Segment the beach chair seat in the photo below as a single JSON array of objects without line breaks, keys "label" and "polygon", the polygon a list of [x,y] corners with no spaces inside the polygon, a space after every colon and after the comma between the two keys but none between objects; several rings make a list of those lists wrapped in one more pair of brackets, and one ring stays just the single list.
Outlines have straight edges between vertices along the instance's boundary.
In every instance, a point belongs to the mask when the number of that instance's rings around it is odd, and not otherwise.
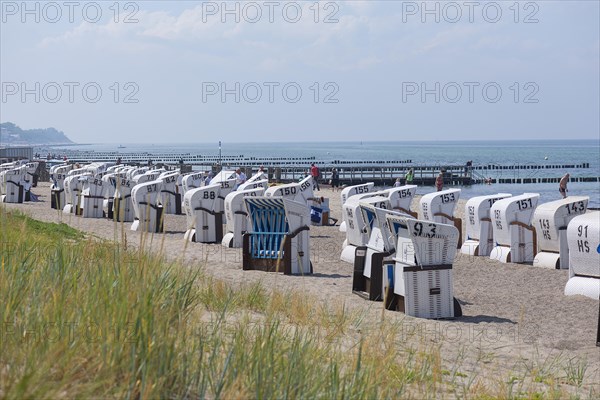
[{"label": "beach chair seat", "polygon": [[397,310],[414,317],[434,319],[454,318],[462,316],[462,310],[460,305],[453,295],[453,271],[452,266],[457,249],[457,244],[459,237],[458,229],[453,225],[388,214],[386,217],[389,228],[396,242],[393,264],[385,264],[383,268],[383,294],[385,298],[385,307],[390,310]]},{"label": "beach chair seat", "polygon": [[103,218],[104,187],[102,179],[97,176],[85,176],[82,181],[82,193],[81,191],[82,209],[81,216],[84,218]]},{"label": "beach chair seat", "polygon": [[492,220],[493,238],[495,245],[490,253],[490,258],[506,263],[510,262],[517,263],[532,263],[536,252],[536,233],[534,228],[531,224],[533,213],[537,206],[540,195],[535,193],[526,193],[521,195],[506,198],[496,201],[492,206],[490,213]]},{"label": "beach chair seat", "polygon": [[226,232],[221,242],[223,246],[230,248],[241,248],[243,244],[243,235],[249,231],[250,223],[246,205],[243,198],[247,196],[255,197],[264,195],[265,187],[259,186],[260,187],[237,190],[228,194],[225,198],[224,205],[226,220]]},{"label": "beach chair seat", "polygon": [[[367,195],[375,190],[373,181],[368,183],[349,186],[342,189],[340,194],[341,198],[341,203],[343,207],[348,198],[357,195]],[[346,232],[347,226],[346,218],[343,212],[342,215],[342,222],[340,223],[339,232]]]},{"label": "beach chair seat", "polygon": [[593,211],[572,218],[567,227],[567,237],[569,256],[569,278],[564,291],[565,295],[581,295],[595,299],[600,299],[600,211]]},{"label": "beach chair seat", "polygon": [[455,225],[459,233],[458,244],[459,249],[462,244],[462,220],[454,216],[455,209],[460,197],[461,191],[460,189],[449,189],[427,194],[422,196],[419,203],[422,219],[429,221],[445,224]]},{"label": "beach chair seat", "polygon": [[368,235],[369,239],[365,246],[357,246],[355,252],[352,289],[354,293],[366,299],[373,301],[383,301],[382,288],[382,269],[386,259],[393,255],[395,251],[395,244],[387,222],[386,215],[391,214],[401,216],[410,217],[409,215],[390,210],[377,207],[367,202],[359,202],[359,210],[362,215],[362,221],[365,225],[360,229]]},{"label": "beach chair seat", "polygon": [[235,179],[230,179],[187,191],[184,197],[183,203],[186,216],[187,228],[184,239],[192,242],[207,243],[218,243],[222,241],[223,237],[223,233],[224,215],[225,209],[224,205],[225,197],[232,191],[235,184]]},{"label": "beach chair seat", "polygon": [[569,249],[567,239],[567,228],[571,220],[577,216],[586,213],[589,197],[585,196],[571,196],[562,199],[541,204],[535,210],[533,217],[533,224],[536,230],[537,244],[537,253],[532,264],[536,266],[554,269],[569,269]]},{"label": "beach chair seat", "polygon": [[134,186],[131,191],[131,198],[135,214],[135,218],[130,229],[135,231],[155,233],[159,233],[163,232],[164,223],[163,218],[163,208],[159,201],[162,184],[162,180],[157,180],[153,181],[141,183]]},{"label": "beach chair seat", "polygon": [[466,239],[461,247],[461,253],[476,256],[489,256],[491,251],[494,246],[492,224],[490,214],[491,207],[496,201],[512,196],[506,192],[490,195],[473,197],[466,202],[465,207],[466,231]]},{"label": "beach chair seat", "polygon": [[166,214],[181,215],[182,213],[182,198],[177,186],[177,180],[180,175],[179,171],[170,171],[168,172],[164,172],[159,175],[158,179],[162,180],[163,183],[161,191],[161,199],[163,210]]},{"label": "beach chair seat", "polygon": [[286,274],[313,274],[313,269],[310,260],[309,226],[310,222],[309,208],[305,202],[297,202],[283,197],[261,197],[245,196],[244,199],[251,222],[251,231],[243,235],[243,270],[250,270],[256,269],[271,272],[282,272]]}]

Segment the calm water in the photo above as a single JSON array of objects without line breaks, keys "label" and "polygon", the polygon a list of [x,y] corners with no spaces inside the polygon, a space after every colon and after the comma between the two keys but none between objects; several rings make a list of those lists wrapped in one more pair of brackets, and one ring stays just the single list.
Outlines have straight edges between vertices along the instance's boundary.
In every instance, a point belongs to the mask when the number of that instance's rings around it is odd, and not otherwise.
[{"label": "calm water", "polygon": [[[361,160],[365,161],[386,160],[410,160],[417,165],[462,164],[471,159],[474,165],[491,164],[513,165],[580,164],[586,162],[590,164],[590,168],[565,170],[560,169],[538,170],[505,170],[494,173],[484,172],[485,174],[496,178],[561,176],[568,171],[573,176],[600,176],[600,140],[566,140],[562,141],[468,141],[455,142],[447,141],[423,142],[341,142],[329,143],[325,142],[305,143],[232,143],[222,142],[222,155],[243,155],[247,157],[314,157],[324,161],[325,168],[328,162],[336,160]],[[152,145],[123,143],[111,144],[94,144],[70,146],[69,149],[104,151],[164,153],[170,152],[209,155],[219,155],[218,141],[213,143],[159,144]],[[462,198],[468,198],[477,195],[504,192],[516,194],[527,192],[541,193],[540,203],[560,198],[557,184],[496,184],[463,187]],[[569,195],[590,195],[590,207],[600,207],[600,182],[585,183],[571,182],[569,186]],[[433,191],[433,187],[420,187],[418,193],[423,194]]]}]

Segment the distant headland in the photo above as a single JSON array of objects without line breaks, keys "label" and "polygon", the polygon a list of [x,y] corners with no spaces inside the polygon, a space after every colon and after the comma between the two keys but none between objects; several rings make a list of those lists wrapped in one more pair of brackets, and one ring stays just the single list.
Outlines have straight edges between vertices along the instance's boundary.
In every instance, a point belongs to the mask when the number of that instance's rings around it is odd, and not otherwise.
[{"label": "distant headland", "polygon": [[23,130],[18,126],[11,122],[5,122],[0,124],[0,144],[13,146],[22,145],[46,145],[50,144],[54,145],[61,144],[74,144],[62,131],[59,131],[52,127],[48,128],[31,129]]}]

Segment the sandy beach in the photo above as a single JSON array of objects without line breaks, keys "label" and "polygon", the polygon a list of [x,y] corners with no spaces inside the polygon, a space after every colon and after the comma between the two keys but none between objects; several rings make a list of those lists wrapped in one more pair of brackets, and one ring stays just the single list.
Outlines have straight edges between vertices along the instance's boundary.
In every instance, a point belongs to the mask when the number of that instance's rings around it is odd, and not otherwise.
[{"label": "sandy beach", "polygon": [[[510,263],[505,264],[482,257],[458,255],[454,263],[454,295],[462,304],[463,316],[451,321],[436,321],[408,317],[399,312],[382,311],[382,303],[366,301],[352,293],[352,265],[339,260],[345,234],[339,231],[338,226],[311,227],[311,258],[315,273],[311,276],[285,276],[281,274],[256,271],[242,271],[242,249],[227,249],[219,244],[186,243],[183,238],[186,227],[185,216],[165,215],[165,233],[151,235],[145,238],[146,245],[157,252],[162,250],[168,258],[181,260],[187,268],[204,268],[208,274],[235,285],[260,281],[265,287],[305,293],[308,298],[331,304],[339,303],[349,309],[364,312],[366,326],[376,326],[381,318],[402,325],[401,347],[422,344],[440,346],[443,360],[451,364],[461,357],[461,371],[475,373],[486,384],[493,385],[525,370],[536,368],[540,369],[556,360],[585,360],[587,367],[582,388],[561,384],[567,392],[588,396],[591,392],[600,395],[600,347],[596,347],[596,332],[598,320],[598,301],[581,296],[565,296],[563,292],[568,278],[568,270],[552,270]],[[123,242],[132,247],[140,246],[142,234],[130,230],[131,223],[117,224],[106,219],[86,219],[50,209],[49,183],[41,183],[32,191],[40,197],[41,202],[3,205],[8,209],[17,209],[38,220],[49,222],[62,222],[96,237]],[[331,216],[341,220],[340,192],[322,188],[316,195],[330,198]],[[461,199],[455,213],[462,219],[466,199]],[[415,198],[412,209],[417,210]]]}]

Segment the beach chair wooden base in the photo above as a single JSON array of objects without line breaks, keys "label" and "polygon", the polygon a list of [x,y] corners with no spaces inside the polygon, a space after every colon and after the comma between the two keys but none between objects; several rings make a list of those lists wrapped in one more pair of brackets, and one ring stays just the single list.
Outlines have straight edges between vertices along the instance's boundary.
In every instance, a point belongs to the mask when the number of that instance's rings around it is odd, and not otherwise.
[{"label": "beach chair wooden base", "polygon": [[142,231],[152,233],[160,233],[164,232],[163,210],[162,206],[158,205],[148,204],[144,202],[140,202],[140,205],[147,205],[151,208],[150,212],[156,214],[151,216],[150,216],[149,220],[142,222],[139,218],[135,218],[131,227],[131,231]]},{"label": "beach chair wooden base", "polygon": [[[303,231],[309,231],[309,226],[302,226],[294,232],[283,235],[285,238],[281,255],[279,250],[274,254],[260,254],[253,256],[251,248],[251,241],[253,233],[245,233],[243,236],[243,251],[242,249],[243,261],[242,266],[243,270],[258,270],[268,272],[282,272],[286,275],[293,275],[293,261],[292,257],[298,257],[302,259],[309,256],[301,252],[294,254],[293,249],[293,241],[295,237]],[[313,263],[309,261],[309,271],[303,274],[313,274]]]},{"label": "beach chair wooden base", "polygon": [[[196,227],[187,230],[184,236],[185,240],[192,242],[204,243],[209,244],[221,243],[223,239],[223,213],[219,212],[214,212],[204,208],[196,208],[195,211],[204,211],[204,218],[200,220],[203,225],[198,227],[199,223],[200,222],[196,221]],[[199,235],[199,229],[201,232]]]},{"label": "beach chair wooden base", "polygon": [[51,190],[51,208],[53,209],[60,210],[63,208],[64,204],[64,189],[59,189],[61,190]]},{"label": "beach chair wooden base", "polygon": [[[394,293],[388,293],[385,297],[385,309],[392,311],[398,311],[406,314],[405,303],[405,297]],[[454,318],[462,317],[462,308],[458,300],[454,296],[453,300],[454,314]]]}]

